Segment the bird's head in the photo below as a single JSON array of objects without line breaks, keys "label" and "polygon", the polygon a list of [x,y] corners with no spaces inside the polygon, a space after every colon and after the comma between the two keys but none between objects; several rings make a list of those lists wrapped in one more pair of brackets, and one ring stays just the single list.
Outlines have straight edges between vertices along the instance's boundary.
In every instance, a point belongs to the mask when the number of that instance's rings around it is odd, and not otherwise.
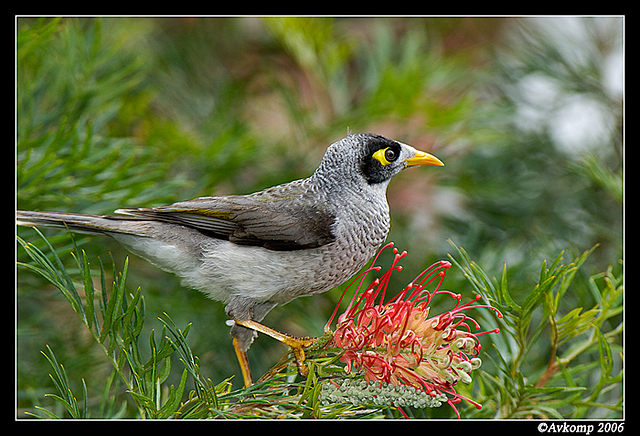
[{"label": "bird's head", "polygon": [[380,185],[386,186],[391,179],[405,168],[420,165],[444,165],[439,159],[428,153],[420,151],[406,144],[375,134],[367,133],[351,134],[329,146],[317,171],[316,175],[347,183],[351,181],[362,184],[363,186]]}]

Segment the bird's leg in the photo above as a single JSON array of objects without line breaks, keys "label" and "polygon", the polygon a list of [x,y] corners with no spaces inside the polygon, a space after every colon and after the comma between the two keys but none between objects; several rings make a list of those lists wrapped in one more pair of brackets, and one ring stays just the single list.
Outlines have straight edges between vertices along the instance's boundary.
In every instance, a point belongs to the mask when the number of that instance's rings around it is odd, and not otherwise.
[{"label": "bird's leg", "polygon": [[253,383],[248,359],[246,351],[242,350],[237,339],[234,337],[232,342],[235,350],[238,361],[240,365],[245,387],[250,387]]},{"label": "bird's leg", "polygon": [[[234,320],[236,324],[263,333],[287,345],[292,348],[299,372],[303,376],[308,376],[308,367],[304,364],[305,356],[304,348],[309,347],[316,339],[307,337],[303,338],[298,338],[278,331],[253,320]],[[238,353],[238,349],[236,346],[236,351],[240,361],[240,356]],[[245,385],[247,380],[245,376]]]}]

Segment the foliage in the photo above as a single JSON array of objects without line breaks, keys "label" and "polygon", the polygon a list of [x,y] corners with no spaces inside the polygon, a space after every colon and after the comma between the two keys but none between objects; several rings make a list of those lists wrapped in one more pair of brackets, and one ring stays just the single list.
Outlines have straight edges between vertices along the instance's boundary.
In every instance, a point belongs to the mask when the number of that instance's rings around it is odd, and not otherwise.
[{"label": "foliage", "polygon": [[18,33],[18,90],[17,109],[20,115],[17,125],[18,148],[17,153],[18,205],[21,209],[71,207],[79,212],[96,213],[115,208],[124,201],[138,204],[153,201],[167,201],[173,198],[173,190],[181,183],[177,180],[161,184],[155,183],[168,169],[167,163],[156,158],[152,149],[130,138],[119,137],[112,126],[122,113],[142,104],[149,98],[145,85],[145,73],[140,59],[119,50],[118,44],[105,44],[102,40],[102,25],[88,26],[84,23],[72,22],[62,31],[57,30],[60,24],[59,20],[50,20],[33,29],[25,28]]},{"label": "foliage", "polygon": [[[619,359],[623,358],[622,341],[623,324],[621,319],[623,293],[622,280],[613,276],[610,269],[605,273],[589,277],[589,288],[598,303],[588,310],[578,307],[565,314],[559,313],[560,301],[572,286],[575,275],[595,247],[587,251],[567,265],[562,265],[562,251],[548,268],[546,260],[542,263],[539,280],[524,301],[517,303],[511,296],[508,289],[506,264],[500,280],[489,278],[482,268],[470,259],[466,252],[452,243],[460,261],[450,254],[450,259],[463,271],[465,276],[486,302],[500,309],[504,317],[501,323],[501,334],[493,343],[493,352],[488,353],[499,373],[482,372],[480,394],[491,402],[490,412],[493,416],[480,412],[476,415],[494,418],[547,418],[572,419],[590,416],[595,407],[611,410],[604,417],[619,417],[622,410],[623,398],[621,394],[623,375]],[[542,373],[538,368],[527,367],[525,362],[531,360],[533,351],[540,353],[541,336],[547,330],[549,335],[549,343],[545,345],[543,355],[549,356],[548,364]],[[613,404],[607,392],[616,391]],[[599,288],[595,282],[603,278],[604,286]],[[597,381],[584,382],[597,374]]]}]

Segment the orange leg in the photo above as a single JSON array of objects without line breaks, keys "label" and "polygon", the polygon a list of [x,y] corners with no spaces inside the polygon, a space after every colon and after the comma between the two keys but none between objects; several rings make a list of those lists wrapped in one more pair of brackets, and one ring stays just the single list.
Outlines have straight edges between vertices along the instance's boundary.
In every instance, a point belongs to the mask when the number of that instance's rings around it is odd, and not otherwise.
[{"label": "orange leg", "polygon": [[238,361],[240,365],[245,387],[250,387],[253,383],[248,358],[246,352],[240,349],[237,339],[233,337],[233,344],[236,354]]},{"label": "orange leg", "polygon": [[[304,363],[305,357],[304,348],[309,347],[316,339],[307,337],[303,338],[297,338],[271,328],[252,320],[234,320],[235,323],[250,329],[263,333],[291,347],[294,353],[299,373],[304,376],[308,375],[308,369]],[[246,353],[241,351],[237,346],[236,340],[234,337],[234,347],[242,369],[245,386],[249,386],[252,384],[250,371]]]}]

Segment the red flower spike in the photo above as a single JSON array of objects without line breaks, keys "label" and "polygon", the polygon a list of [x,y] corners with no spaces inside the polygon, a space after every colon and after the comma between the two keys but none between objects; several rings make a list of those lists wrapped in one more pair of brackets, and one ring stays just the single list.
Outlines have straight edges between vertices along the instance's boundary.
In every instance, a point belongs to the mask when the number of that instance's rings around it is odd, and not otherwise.
[{"label": "red flower spike", "polygon": [[[480,409],[481,405],[456,393],[454,386],[460,381],[471,383],[470,372],[480,366],[481,360],[477,357],[480,351],[479,335],[497,333],[499,329],[472,334],[471,329],[480,330],[480,325],[463,311],[481,308],[494,310],[500,319],[503,315],[492,306],[475,304],[481,297],[477,296],[469,302],[461,305],[461,295],[439,289],[451,262],[439,261],[427,268],[404,288],[392,301],[384,305],[384,298],[392,273],[403,269],[397,262],[408,254],[393,248],[394,257],[391,267],[362,291],[363,283],[368,274],[383,269],[378,266],[371,266],[350,283],[345,292],[359,280],[356,290],[347,309],[337,319],[337,326],[333,338],[333,344],[344,351],[339,360],[346,364],[346,371],[363,371],[365,380],[398,385],[407,385],[422,390],[432,397],[445,394],[459,419],[459,413],[454,405],[464,400]],[[429,318],[429,304],[435,295],[447,295],[456,301],[454,308],[440,315]],[[344,294],[344,292],[326,328],[332,323]],[[373,261],[373,265],[382,251],[394,245],[390,243],[383,247]]]}]

